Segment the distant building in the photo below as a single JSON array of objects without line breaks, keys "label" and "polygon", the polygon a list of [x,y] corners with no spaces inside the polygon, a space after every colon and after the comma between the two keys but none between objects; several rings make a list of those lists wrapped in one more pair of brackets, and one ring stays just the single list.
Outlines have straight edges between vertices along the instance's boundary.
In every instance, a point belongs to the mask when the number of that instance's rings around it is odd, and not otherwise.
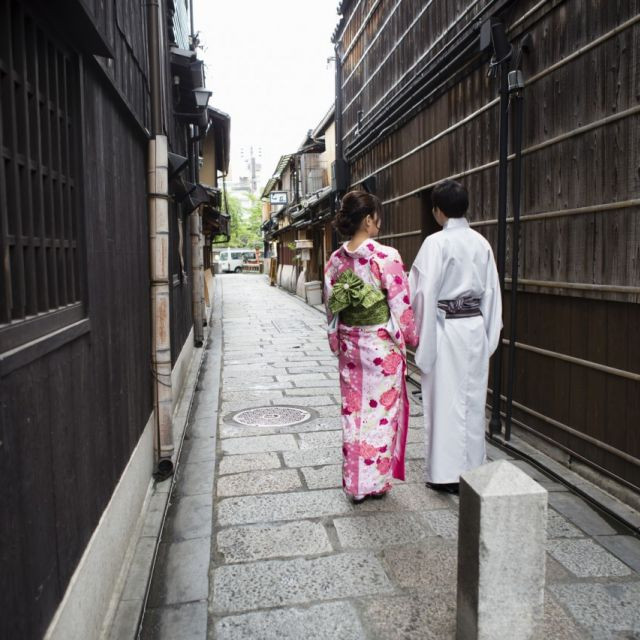
[{"label": "distant building", "polygon": [[262,193],[263,204],[263,230],[267,255],[271,260],[277,260],[277,283],[305,298],[305,283],[322,280],[323,266],[336,244],[336,238],[330,223],[335,211],[335,187],[333,180],[335,153],[335,134],[334,111],[332,106],[315,129],[309,130],[296,152],[282,156],[271,178],[267,183]]}]

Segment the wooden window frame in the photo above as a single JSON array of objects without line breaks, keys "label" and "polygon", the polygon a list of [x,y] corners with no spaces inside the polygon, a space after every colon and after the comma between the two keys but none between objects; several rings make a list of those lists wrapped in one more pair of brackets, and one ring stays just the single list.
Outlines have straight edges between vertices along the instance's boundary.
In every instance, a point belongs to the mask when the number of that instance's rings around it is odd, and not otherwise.
[{"label": "wooden window frame", "polygon": [[0,102],[0,320],[0,354],[28,346],[51,333],[59,343],[61,330],[74,326],[72,333],[77,333],[77,323],[86,317],[86,282],[82,191],[80,178],[82,173],[82,60],[79,54],[60,42],[51,29],[21,5],[5,0],[0,6],[0,36],[6,41],[0,50],[0,79],[4,96]]}]

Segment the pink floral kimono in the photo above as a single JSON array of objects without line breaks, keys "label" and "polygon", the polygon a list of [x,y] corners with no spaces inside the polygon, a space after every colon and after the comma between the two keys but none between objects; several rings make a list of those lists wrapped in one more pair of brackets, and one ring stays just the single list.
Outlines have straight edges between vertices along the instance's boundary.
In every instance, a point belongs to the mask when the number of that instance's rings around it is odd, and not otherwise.
[{"label": "pink floral kimono", "polygon": [[[343,486],[346,493],[355,498],[386,492],[391,488],[390,477],[404,480],[404,461],[409,413],[405,378],[406,366],[405,344],[416,346],[418,341],[410,301],[408,284],[401,258],[397,250],[380,244],[373,240],[367,240],[353,252],[348,250],[346,243],[331,255],[325,269],[324,291],[327,308],[329,341],[332,352],[338,355],[342,405],[343,451]],[[374,294],[379,296],[379,290],[385,294],[391,317],[386,323],[366,326],[351,326],[341,323],[339,316],[330,311],[329,302],[337,282],[345,280],[340,276],[353,274],[376,290]]]}]

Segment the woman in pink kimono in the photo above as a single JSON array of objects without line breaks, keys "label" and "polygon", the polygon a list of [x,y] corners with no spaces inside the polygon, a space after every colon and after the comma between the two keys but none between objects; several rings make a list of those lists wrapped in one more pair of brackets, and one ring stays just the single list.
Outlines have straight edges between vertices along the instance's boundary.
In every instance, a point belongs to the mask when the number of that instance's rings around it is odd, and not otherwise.
[{"label": "woman in pink kimono", "polygon": [[332,352],[338,355],[342,406],[343,450],[343,488],[355,503],[370,497],[382,497],[391,487],[391,477],[404,481],[404,462],[409,412],[405,378],[406,368],[406,344],[416,346],[418,341],[410,299],[407,279],[399,253],[393,248],[382,245],[374,240],[380,229],[381,203],[377,197],[361,191],[353,191],[344,196],[335,224],[341,234],[350,238],[330,258],[325,269],[324,293],[327,309],[329,340]]}]

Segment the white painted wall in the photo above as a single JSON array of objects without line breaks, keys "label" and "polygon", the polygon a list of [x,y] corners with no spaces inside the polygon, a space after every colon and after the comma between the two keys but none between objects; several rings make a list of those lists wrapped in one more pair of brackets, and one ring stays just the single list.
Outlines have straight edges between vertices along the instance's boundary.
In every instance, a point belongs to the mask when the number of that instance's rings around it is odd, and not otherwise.
[{"label": "white painted wall", "polygon": [[[182,395],[184,384],[192,360],[194,349],[194,330],[192,328],[185,342],[174,366],[172,370],[171,377],[173,393],[173,402],[172,407],[174,411],[176,406]],[[174,440],[174,446],[177,444]]]},{"label": "white painted wall", "polygon": [[93,639],[98,637],[111,600],[112,591],[118,579],[130,541],[134,534],[139,518],[143,515],[145,499],[152,482],[154,463],[154,414],[152,413],[106,508],[71,579],[64,597],[45,635],[45,640],[69,640],[74,638]]}]

